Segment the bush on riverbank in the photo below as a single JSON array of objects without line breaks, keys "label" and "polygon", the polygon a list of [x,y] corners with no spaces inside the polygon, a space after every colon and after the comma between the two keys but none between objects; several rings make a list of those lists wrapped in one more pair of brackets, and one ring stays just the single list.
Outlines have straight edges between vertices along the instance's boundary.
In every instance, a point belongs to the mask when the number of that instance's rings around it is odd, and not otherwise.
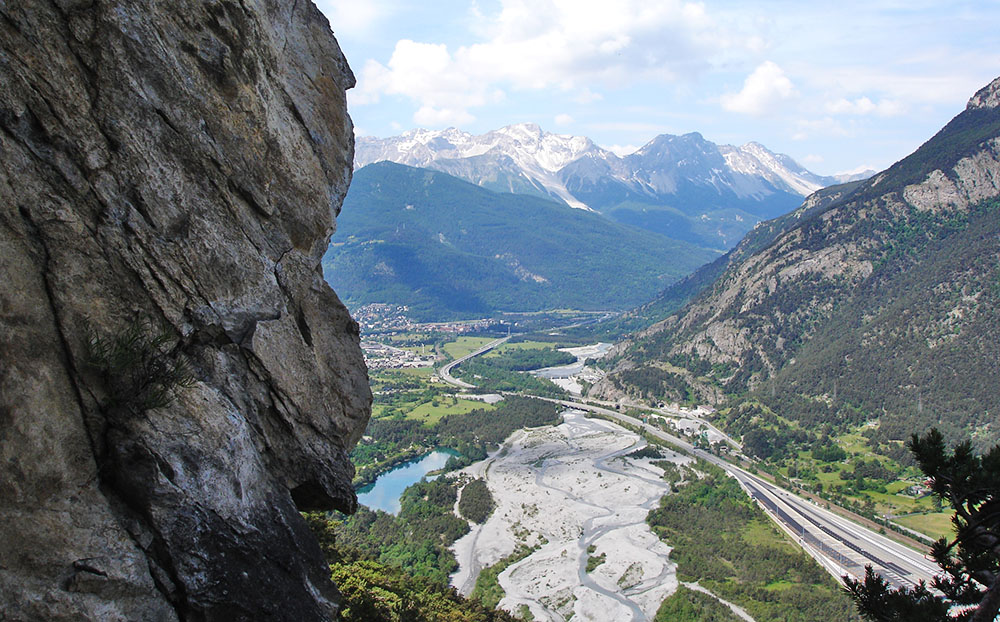
[{"label": "bush on riverbank", "polygon": [[503,588],[499,585],[498,576],[511,565],[527,557],[538,548],[519,544],[513,553],[503,558],[495,564],[481,570],[470,598],[479,600],[485,607],[495,609],[505,595]]}]

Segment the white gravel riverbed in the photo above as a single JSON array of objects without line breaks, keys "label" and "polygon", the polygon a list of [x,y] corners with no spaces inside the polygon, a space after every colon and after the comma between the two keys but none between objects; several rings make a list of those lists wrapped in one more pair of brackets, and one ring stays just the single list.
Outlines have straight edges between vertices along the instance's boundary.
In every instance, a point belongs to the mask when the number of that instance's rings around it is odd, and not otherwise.
[{"label": "white gravel riverbed", "polygon": [[[645,461],[621,457],[645,445],[644,440],[618,426],[602,420],[585,418],[580,411],[568,410],[561,425],[515,432],[497,454],[464,470],[474,477],[484,477],[498,507],[487,521],[454,544],[460,568],[451,581],[464,594],[471,592],[480,569],[493,564],[512,552],[519,543],[536,548],[529,556],[508,567],[498,578],[507,595],[499,606],[513,612],[526,605],[536,620],[595,620],[651,620],[662,600],[677,589],[676,566],[669,558],[670,549],[649,530],[644,518],[670,488],[661,478],[662,470]],[[588,556],[603,556],[604,562],[586,573]],[[670,458],[680,462],[688,459],[675,454]]]}]

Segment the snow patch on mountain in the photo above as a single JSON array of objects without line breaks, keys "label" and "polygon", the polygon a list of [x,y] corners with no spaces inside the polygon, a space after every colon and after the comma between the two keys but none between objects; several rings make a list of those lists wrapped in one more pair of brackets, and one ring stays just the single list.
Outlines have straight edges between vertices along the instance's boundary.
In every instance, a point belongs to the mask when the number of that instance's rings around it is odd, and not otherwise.
[{"label": "snow patch on mountain", "polygon": [[761,201],[782,192],[804,197],[825,186],[842,182],[838,178],[816,176],[786,155],[774,153],[758,143],[751,142],[739,147],[715,144],[696,133],[680,136],[660,135],[629,156],[622,157],[597,145],[587,137],[556,134],[544,131],[535,123],[521,123],[476,136],[454,128],[443,130],[414,129],[391,138],[358,137],[355,155],[355,168],[383,160],[441,171],[496,190],[538,194],[559,200],[573,207],[598,210],[609,206],[589,205],[567,187],[567,179],[574,179],[572,186],[579,192],[582,184],[616,185],[627,192],[654,199],[675,194],[681,184],[694,185],[751,201]]},{"label": "snow patch on mountain", "polygon": [[719,147],[731,169],[737,172],[762,177],[776,186],[785,188],[799,195],[806,196],[827,185],[817,176],[800,166],[788,156],[773,153],[757,142],[750,142],[738,148],[726,145]]}]

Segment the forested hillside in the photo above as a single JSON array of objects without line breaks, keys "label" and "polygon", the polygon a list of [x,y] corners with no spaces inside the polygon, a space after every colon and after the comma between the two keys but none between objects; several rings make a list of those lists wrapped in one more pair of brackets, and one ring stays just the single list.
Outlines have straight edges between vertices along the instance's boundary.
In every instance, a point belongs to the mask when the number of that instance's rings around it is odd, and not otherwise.
[{"label": "forested hillside", "polygon": [[428,319],[489,314],[496,311],[527,311],[566,307],[587,310],[623,310],[651,299],[658,291],[716,257],[718,253],[613,222],[596,214],[535,197],[493,192],[442,173],[380,161],[356,172],[337,229],[350,234],[335,234],[324,260],[324,274],[349,303],[387,302],[409,305],[414,317]]},{"label": "forested hillside", "polygon": [[712,284],[730,267],[763,250],[779,236],[809,216],[822,210],[856,190],[861,183],[856,181],[821,189],[809,197],[800,208],[782,216],[758,224],[730,251],[677,282],[669,286],[654,299],[622,315],[616,322],[619,326],[630,327],[635,331],[651,325],[668,317]]},{"label": "forested hillside", "polygon": [[995,387],[1000,385],[1000,221],[1000,112],[997,108],[998,79],[977,94],[966,110],[910,156],[867,182],[842,188],[842,196],[823,202],[821,193],[792,214],[768,224],[777,235],[748,241],[708,269],[722,273],[677,313],[619,346],[614,372],[594,392],[607,395],[625,393],[646,398],[701,399],[752,392],[790,418],[857,422],[882,415],[878,435],[884,440],[899,440],[914,430],[936,425],[951,434],[970,433],[981,444],[995,441],[1000,433],[994,422],[1000,403]]}]

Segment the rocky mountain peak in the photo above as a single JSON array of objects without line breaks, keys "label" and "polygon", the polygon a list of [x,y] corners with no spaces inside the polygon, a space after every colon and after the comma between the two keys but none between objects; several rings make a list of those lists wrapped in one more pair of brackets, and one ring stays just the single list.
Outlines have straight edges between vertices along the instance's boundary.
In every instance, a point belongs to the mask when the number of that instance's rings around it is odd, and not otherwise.
[{"label": "rocky mountain peak", "polygon": [[[803,197],[819,188],[840,182],[837,178],[816,176],[787,156],[776,154],[755,142],[739,147],[714,144],[696,131],[681,135],[661,134],[624,158],[595,144],[589,137],[550,133],[533,123],[518,123],[477,136],[456,130],[416,130],[385,139],[359,137],[355,168],[384,160],[441,171],[496,191],[526,194],[549,198],[577,208],[602,212],[624,222],[670,235],[674,230],[686,240],[712,247],[728,247],[760,219],[784,213],[800,204]],[[672,222],[662,211],[665,205],[681,211],[687,223]],[[639,205],[652,206],[654,214]],[[628,203],[624,211],[615,210]]]},{"label": "rocky mountain peak", "polygon": [[967,109],[995,108],[1000,107],[1000,76],[978,91],[969,101],[967,105]]},{"label": "rocky mountain peak", "polygon": [[529,140],[539,140],[543,138],[545,134],[542,129],[538,124],[530,122],[521,123],[505,126],[496,131],[498,133],[505,134],[514,137]]}]

